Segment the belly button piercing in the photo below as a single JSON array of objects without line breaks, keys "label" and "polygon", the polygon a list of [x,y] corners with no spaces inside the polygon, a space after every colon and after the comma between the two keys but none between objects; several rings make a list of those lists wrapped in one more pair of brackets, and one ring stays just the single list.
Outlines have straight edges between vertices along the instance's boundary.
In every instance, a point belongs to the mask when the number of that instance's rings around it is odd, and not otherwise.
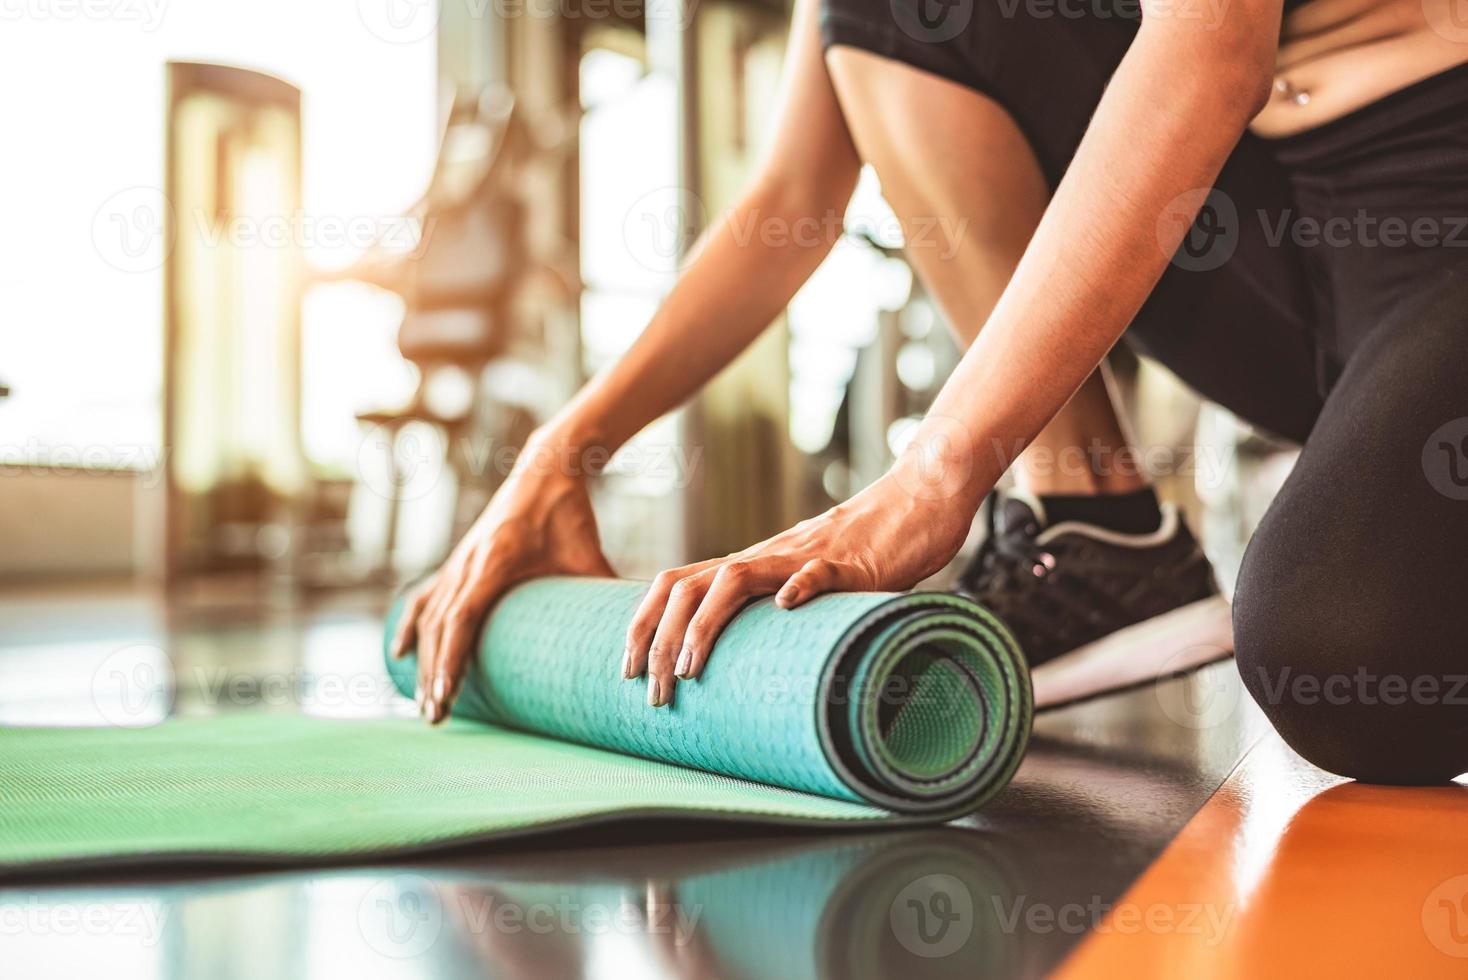
[{"label": "belly button piercing", "polygon": [[1286,78],[1280,77],[1274,81],[1274,89],[1294,104],[1302,107],[1309,104],[1312,96],[1308,90],[1298,89]]}]

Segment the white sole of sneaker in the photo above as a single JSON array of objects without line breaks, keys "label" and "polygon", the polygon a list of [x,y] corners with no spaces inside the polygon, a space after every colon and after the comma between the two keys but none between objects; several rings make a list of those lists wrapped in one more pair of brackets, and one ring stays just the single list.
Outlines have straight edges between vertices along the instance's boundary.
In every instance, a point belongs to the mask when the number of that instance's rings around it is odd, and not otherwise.
[{"label": "white sole of sneaker", "polygon": [[1182,674],[1233,655],[1231,606],[1222,595],[1200,600],[1123,629],[1046,662],[1031,672],[1036,710],[1057,707],[1175,675]]}]

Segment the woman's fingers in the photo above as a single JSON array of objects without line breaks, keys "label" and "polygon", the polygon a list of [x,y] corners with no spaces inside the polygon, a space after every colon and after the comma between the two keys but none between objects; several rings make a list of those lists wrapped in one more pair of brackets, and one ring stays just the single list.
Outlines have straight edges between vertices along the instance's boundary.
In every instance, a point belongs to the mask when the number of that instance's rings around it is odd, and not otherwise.
[{"label": "woman's fingers", "polygon": [[649,651],[673,588],[680,580],[718,563],[717,559],[665,571],[656,576],[633,617],[628,629],[622,667],[623,679],[631,679],[641,675],[646,669]]},{"label": "woman's fingers", "polygon": [[648,703],[655,708],[670,703],[676,679],[691,679],[700,676],[722,631],[751,599],[778,592],[777,603],[789,610],[827,591],[873,588],[858,564],[818,558],[807,560],[808,547],[786,547],[771,541],[764,553],[747,551],[729,557],[664,572],[655,579],[629,626],[623,673],[629,679],[646,671],[649,679]]},{"label": "woman's fingers", "polygon": [[421,717],[427,717],[427,703],[447,621],[448,608],[462,585],[471,563],[463,561],[455,561],[437,575],[434,589],[420,618],[417,651],[418,655],[415,699]]},{"label": "woman's fingers", "polygon": [[808,561],[795,572],[778,591],[775,602],[781,607],[789,610],[826,592],[840,590],[858,590],[862,587],[856,570],[851,565],[818,558]]},{"label": "woman's fingers", "polygon": [[474,644],[487,611],[502,590],[503,577],[499,573],[486,569],[467,582],[446,609],[437,651],[428,681],[424,715],[431,724],[437,724],[447,717],[461,687],[465,670],[472,657]]},{"label": "woman's fingers", "polygon": [[417,628],[415,701],[420,717],[426,717],[426,703],[434,660],[438,648],[441,623],[441,611],[451,588],[447,579],[442,575],[429,596],[419,617]]},{"label": "woman's fingers", "polygon": [[675,671],[677,678],[694,679],[700,675],[719,636],[727,625],[751,598],[772,593],[788,575],[793,559],[773,557],[734,559],[719,567],[707,592],[687,627]]},{"label": "woman's fingers", "polygon": [[648,704],[653,707],[659,707],[671,702],[674,683],[674,672],[688,625],[697,611],[714,578],[714,569],[707,569],[676,581],[671,589],[653,638],[647,660],[648,686]]},{"label": "woman's fingers", "polygon": [[405,604],[396,626],[396,630],[391,650],[391,656],[395,659],[401,659],[413,644],[417,635],[417,624],[419,616],[427,605],[432,591],[434,579],[430,579],[418,588]]}]

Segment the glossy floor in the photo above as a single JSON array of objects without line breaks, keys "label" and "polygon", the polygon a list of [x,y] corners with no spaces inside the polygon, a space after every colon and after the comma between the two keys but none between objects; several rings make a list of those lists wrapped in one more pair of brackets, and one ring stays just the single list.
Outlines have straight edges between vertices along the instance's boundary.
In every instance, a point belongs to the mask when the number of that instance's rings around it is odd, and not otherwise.
[{"label": "glossy floor", "polygon": [[[1337,783],[1288,756],[1242,693],[1230,665],[1044,715],[1016,781],[976,818],[933,830],[876,834],[762,833],[732,825],[639,822],[385,865],[251,872],[203,868],[163,874],[0,882],[0,959],[15,976],[177,977],[339,975],[403,976],[932,977],[1040,976],[1062,967],[1072,975],[1242,975],[1260,955],[1311,947],[1267,912],[1269,902],[1284,902],[1306,917],[1312,887],[1359,895],[1360,917],[1414,903],[1417,926],[1392,935],[1422,948],[1421,974],[1468,964],[1452,954],[1457,919],[1442,918],[1416,883],[1384,892],[1349,887],[1359,854],[1348,844],[1356,818],[1373,819],[1372,855],[1390,839],[1425,841],[1412,881],[1451,877],[1457,795],[1413,798]],[[234,710],[366,714],[399,710],[391,694],[376,685],[380,596],[301,607],[227,595],[170,603],[126,590],[14,592],[0,599],[0,722],[95,722],[118,709],[98,680],[108,666],[172,671],[178,696],[125,710],[192,714]],[[1366,802],[1329,796],[1352,790],[1378,794]],[[1152,915],[1132,930],[1133,908]],[[1322,863],[1334,872],[1299,872]]]}]

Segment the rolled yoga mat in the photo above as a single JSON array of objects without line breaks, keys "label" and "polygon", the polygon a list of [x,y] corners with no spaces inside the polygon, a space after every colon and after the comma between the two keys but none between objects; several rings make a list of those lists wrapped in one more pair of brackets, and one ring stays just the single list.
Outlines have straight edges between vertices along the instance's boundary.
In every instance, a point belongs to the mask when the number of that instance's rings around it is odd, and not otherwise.
[{"label": "rolled yoga mat", "polygon": [[[645,681],[619,677],[624,631],[647,586],[620,580],[552,578],[523,583],[500,600],[480,636],[478,655],[449,724],[436,730],[410,718],[354,721],[252,711],[140,728],[10,729],[0,734],[0,869],[47,869],[205,861],[280,863],[401,855],[618,818],[694,816],[772,823],[870,826],[948,820],[974,811],[1011,780],[1031,729],[1031,692],[1019,651],[1003,626],[981,607],[948,594],[835,594],[787,611],[764,599],[746,608],[724,631],[699,681],[679,683],[672,707],[648,708]],[[409,694],[417,665],[411,658],[387,663],[397,689]],[[386,624],[391,637],[401,601]]]},{"label": "rolled yoga mat", "polygon": [[[947,593],[843,593],[824,596],[796,610],[782,610],[767,598],[745,608],[722,633],[699,680],[678,682],[672,707],[648,708],[646,681],[628,682],[619,677],[627,627],[646,590],[645,583],[611,579],[545,578],[519,586],[501,600],[479,637],[478,656],[453,711],[457,716],[774,786],[870,805],[905,815],[947,819],[972,812],[1010,781],[1027,740],[1032,716],[1028,675],[1008,630],[981,606]],[[416,661],[387,661],[394,683],[405,696],[414,693]],[[388,619],[390,638],[403,604],[399,602]]]}]

